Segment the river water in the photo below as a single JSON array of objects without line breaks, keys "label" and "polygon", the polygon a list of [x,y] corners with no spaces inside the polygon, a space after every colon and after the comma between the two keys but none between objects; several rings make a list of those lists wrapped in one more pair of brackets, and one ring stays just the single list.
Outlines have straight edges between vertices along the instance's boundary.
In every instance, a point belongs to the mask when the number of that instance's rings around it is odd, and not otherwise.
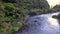
[{"label": "river water", "polygon": [[14,34],[60,34],[60,26],[58,20],[54,18],[51,17],[54,15],[58,15],[60,12],[55,13],[45,14],[44,14],[31,17],[29,19],[26,24],[27,25],[29,26],[22,31],[18,31],[17,33]]}]

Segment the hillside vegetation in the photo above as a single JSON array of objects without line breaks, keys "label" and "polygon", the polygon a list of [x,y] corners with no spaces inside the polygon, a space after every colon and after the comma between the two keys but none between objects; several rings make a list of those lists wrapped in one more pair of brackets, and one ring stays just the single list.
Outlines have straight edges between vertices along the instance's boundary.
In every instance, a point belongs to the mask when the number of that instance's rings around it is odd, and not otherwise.
[{"label": "hillside vegetation", "polygon": [[[58,8],[55,7],[51,9],[49,7],[48,3],[44,0],[0,0],[0,34],[6,34],[4,33],[9,34],[11,34],[16,31],[17,31],[23,26],[30,15],[32,13],[36,13],[36,15],[38,15],[46,13],[50,13],[60,11],[60,8],[56,7]],[[55,11],[55,9],[56,9],[56,10]]]}]

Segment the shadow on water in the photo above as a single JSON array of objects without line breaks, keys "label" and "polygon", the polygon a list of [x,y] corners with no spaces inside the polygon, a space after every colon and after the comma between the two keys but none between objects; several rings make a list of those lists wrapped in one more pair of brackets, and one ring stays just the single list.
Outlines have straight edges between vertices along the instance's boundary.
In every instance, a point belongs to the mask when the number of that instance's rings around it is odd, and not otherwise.
[{"label": "shadow on water", "polygon": [[60,19],[58,19],[59,24],[60,26]]},{"label": "shadow on water", "polygon": [[31,12],[28,14],[30,17],[38,15],[34,12]]}]

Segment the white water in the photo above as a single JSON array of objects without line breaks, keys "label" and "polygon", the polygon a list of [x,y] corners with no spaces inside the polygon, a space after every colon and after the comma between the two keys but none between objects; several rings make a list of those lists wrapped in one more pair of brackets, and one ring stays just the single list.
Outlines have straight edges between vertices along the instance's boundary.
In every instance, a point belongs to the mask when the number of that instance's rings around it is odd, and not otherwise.
[{"label": "white water", "polygon": [[21,32],[22,31],[20,31],[15,34],[60,34],[59,31],[60,33],[60,26],[57,19],[52,18],[53,15],[58,15],[58,13],[53,13],[51,14],[45,14],[36,16],[30,17],[27,23],[29,26],[30,27],[26,29]]}]

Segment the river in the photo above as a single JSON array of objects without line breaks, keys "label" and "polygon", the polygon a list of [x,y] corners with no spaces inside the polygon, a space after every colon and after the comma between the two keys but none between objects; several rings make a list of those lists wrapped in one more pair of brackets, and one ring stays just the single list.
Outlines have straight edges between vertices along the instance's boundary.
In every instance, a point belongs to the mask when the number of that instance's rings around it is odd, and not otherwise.
[{"label": "river", "polygon": [[26,24],[27,25],[29,26],[24,29],[25,30],[19,31],[16,33],[14,34],[60,34],[60,25],[57,19],[51,17],[54,15],[58,15],[60,12],[56,12],[58,13],[52,13],[39,15],[31,17],[29,19]]}]

